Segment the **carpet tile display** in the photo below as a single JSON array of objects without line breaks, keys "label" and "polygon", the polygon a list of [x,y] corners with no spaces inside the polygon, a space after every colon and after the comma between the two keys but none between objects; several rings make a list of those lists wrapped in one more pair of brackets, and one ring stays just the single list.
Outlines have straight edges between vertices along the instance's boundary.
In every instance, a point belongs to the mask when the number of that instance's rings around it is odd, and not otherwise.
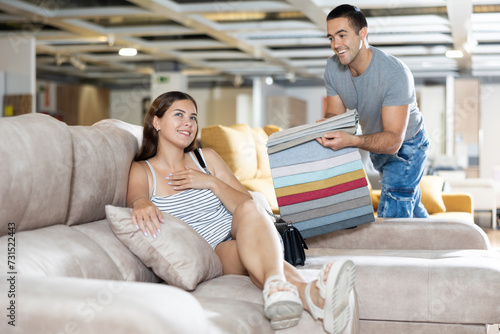
[{"label": "carpet tile display", "polygon": [[357,148],[346,148],[335,151],[329,148],[325,148],[314,139],[323,133],[340,130],[355,134],[358,116],[351,111],[319,123],[300,126],[278,132],[271,135],[267,144],[272,176],[281,216],[285,220],[291,222],[296,228],[300,230],[304,238],[310,237],[342,229],[350,228],[366,223],[374,221],[373,208],[360,153]]}]

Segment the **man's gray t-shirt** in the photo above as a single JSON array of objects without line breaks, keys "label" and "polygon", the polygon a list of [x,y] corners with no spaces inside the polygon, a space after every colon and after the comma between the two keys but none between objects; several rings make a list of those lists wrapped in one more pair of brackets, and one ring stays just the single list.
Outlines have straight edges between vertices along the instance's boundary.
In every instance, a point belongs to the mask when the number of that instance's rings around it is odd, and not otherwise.
[{"label": "man's gray t-shirt", "polygon": [[383,131],[381,112],[383,106],[390,106],[409,105],[409,120],[404,140],[410,139],[418,133],[422,126],[423,121],[421,113],[417,105],[413,77],[408,67],[396,58],[376,48],[371,46],[373,52],[371,61],[367,69],[359,77],[353,77],[347,65],[342,65],[336,55],[328,58],[324,77],[328,96],[339,95],[344,104],[347,108],[358,112],[359,120],[363,134],[371,134]]}]

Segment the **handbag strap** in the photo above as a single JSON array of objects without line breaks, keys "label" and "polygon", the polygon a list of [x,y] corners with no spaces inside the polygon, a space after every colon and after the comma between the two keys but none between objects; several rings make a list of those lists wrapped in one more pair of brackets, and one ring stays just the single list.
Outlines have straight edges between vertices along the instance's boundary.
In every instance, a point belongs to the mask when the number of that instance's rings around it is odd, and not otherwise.
[{"label": "handbag strap", "polygon": [[207,174],[211,175],[211,174],[206,165],[204,160],[199,151],[199,148],[195,149],[194,148],[193,152],[195,155],[200,165]]},{"label": "handbag strap", "polygon": [[[199,151],[199,148],[197,148],[193,150],[193,152],[197,159],[200,166],[204,169],[207,174],[211,174],[206,166],[206,164],[204,160]],[[266,209],[266,212],[277,221],[281,218],[278,216]]]},{"label": "handbag strap", "polygon": [[[200,165],[205,171],[207,174],[211,175],[210,171],[208,169],[204,160],[199,151],[199,148],[198,148],[194,150],[193,151],[193,152],[197,159]],[[276,223],[285,223],[289,226],[292,224],[289,222],[285,222],[281,217],[276,215],[270,211],[266,209],[266,212],[273,218],[274,218]]]},{"label": "handbag strap", "polygon": [[270,216],[275,219],[275,224],[286,224],[286,226],[292,226],[291,222],[283,220],[280,216],[276,215],[270,211],[266,209],[265,210],[268,214]]}]

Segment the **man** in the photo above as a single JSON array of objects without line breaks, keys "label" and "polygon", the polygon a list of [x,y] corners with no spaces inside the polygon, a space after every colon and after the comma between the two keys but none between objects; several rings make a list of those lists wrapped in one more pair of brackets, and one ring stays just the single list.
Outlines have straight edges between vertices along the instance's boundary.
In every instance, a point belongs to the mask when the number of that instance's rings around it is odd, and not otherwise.
[{"label": "man", "polygon": [[348,109],[357,110],[363,135],[353,135],[340,131],[327,133],[317,140],[324,146],[336,150],[347,147],[356,147],[370,152],[370,157],[374,166],[381,175],[382,190],[378,210],[378,217],[428,217],[428,213],[420,202],[421,193],[419,183],[423,174],[428,153],[429,141],[425,130],[421,113],[417,107],[413,76],[407,66],[397,59],[376,48],[369,46],[367,40],[367,22],[363,13],[356,7],[349,5],[341,5],[332,10],[327,17],[327,34],[335,55],[328,59],[325,72],[325,81],[327,93],[327,105],[325,117],[330,117],[343,113]]}]

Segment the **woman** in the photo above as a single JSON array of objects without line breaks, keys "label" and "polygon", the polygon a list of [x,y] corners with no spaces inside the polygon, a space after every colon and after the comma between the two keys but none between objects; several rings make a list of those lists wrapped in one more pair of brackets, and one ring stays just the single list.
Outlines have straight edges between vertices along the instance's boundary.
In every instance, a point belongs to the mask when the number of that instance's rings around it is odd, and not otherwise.
[{"label": "woman", "polygon": [[349,321],[350,315],[348,301],[354,278],[354,267],[351,261],[337,261],[324,266],[315,284],[305,282],[297,269],[284,261],[280,241],[272,220],[265,210],[254,202],[250,194],[237,179],[222,159],[212,149],[198,150],[207,167],[206,172],[202,169],[193,153],[198,131],[196,101],[186,93],[173,91],[162,94],[153,102],[145,118],[142,145],[131,167],[126,204],[132,208],[132,221],[146,236],[151,235],[155,238],[161,229],[163,210],[188,223],[211,245],[221,261],[224,274],[248,275],[256,285],[263,290],[266,316],[270,319],[273,330],[297,325],[304,308],[316,318],[324,319],[324,325],[329,333],[339,333]]}]

